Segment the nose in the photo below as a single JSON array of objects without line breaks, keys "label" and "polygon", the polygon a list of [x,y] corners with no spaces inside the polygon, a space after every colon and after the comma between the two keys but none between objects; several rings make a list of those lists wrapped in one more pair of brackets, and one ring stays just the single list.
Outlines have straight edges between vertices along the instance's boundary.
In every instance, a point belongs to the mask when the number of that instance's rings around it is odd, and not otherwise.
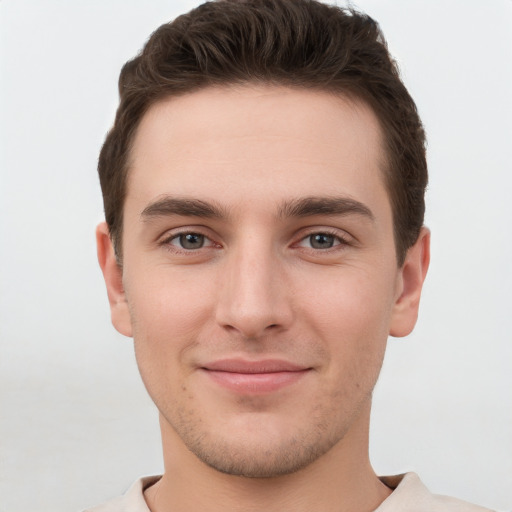
[{"label": "nose", "polygon": [[216,321],[225,329],[235,332],[245,339],[257,339],[271,332],[279,332],[288,329],[293,318],[292,298],[282,265],[278,258],[270,250],[263,254],[260,246],[259,251],[241,248],[230,255],[226,260],[220,288],[216,312]]}]

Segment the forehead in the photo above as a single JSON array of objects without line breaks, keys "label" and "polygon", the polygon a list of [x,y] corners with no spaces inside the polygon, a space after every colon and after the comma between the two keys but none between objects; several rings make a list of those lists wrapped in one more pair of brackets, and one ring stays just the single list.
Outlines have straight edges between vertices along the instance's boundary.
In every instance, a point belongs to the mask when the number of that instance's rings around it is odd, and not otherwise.
[{"label": "forehead", "polygon": [[374,112],[361,101],[324,92],[268,86],[240,86],[236,87],[209,88],[182,96],[165,99],[152,106],[141,120],[132,149],[128,183],[128,198],[137,198],[139,202],[150,201],[164,194],[192,196],[216,200],[221,198],[246,205],[248,200],[271,202],[298,196],[340,194],[348,196],[386,194],[383,180],[384,155],[381,129]]}]

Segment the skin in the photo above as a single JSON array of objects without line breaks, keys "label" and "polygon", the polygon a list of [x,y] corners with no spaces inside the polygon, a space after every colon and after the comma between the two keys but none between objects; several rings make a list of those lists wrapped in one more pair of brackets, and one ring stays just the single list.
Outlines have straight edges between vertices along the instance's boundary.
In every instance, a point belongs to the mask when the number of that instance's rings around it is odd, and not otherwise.
[{"label": "skin", "polygon": [[[266,86],[243,86],[228,88],[211,88],[156,103],[143,117],[134,140],[124,213],[123,266],[118,266],[105,223],[98,226],[98,256],[106,281],[114,326],[125,335],[134,337],[137,361],[145,385],[160,412],[165,468],[164,478],[144,492],[150,510],[325,511],[374,510],[391,492],[374,474],[368,458],[368,429],[372,392],[381,367],[388,335],[406,336],[415,324],[421,291],[429,260],[429,232],[423,229],[416,244],[409,250],[402,268],[397,265],[390,203],[383,180],[385,157],[380,126],[373,112],[363,103],[327,93]],[[210,367],[225,360],[261,365],[268,387],[236,370],[234,380]],[[276,374],[264,368],[267,360],[293,365],[289,382],[276,386]]]}]

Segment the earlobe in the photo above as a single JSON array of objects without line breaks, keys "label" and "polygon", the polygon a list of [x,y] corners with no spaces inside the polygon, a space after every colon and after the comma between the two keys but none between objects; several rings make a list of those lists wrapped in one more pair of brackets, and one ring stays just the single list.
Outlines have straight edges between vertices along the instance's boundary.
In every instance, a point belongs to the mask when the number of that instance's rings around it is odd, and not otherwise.
[{"label": "earlobe", "polygon": [[132,336],[132,331],[130,315],[122,280],[122,269],[117,260],[109,233],[107,223],[103,222],[97,226],[96,233],[97,251],[98,261],[103,274],[107,290],[111,313],[111,319],[114,326],[121,334],[130,337]]},{"label": "earlobe", "polygon": [[407,252],[404,264],[400,270],[400,285],[395,303],[394,305],[390,330],[390,335],[396,337],[402,337],[408,335],[413,329],[416,323],[423,284],[426,276],[430,260],[430,232],[427,227],[423,227],[416,242]]}]

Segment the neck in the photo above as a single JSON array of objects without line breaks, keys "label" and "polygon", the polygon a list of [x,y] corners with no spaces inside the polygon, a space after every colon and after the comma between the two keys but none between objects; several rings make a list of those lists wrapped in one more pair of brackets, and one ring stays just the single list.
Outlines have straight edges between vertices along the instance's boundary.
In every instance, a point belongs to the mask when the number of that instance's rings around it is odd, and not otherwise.
[{"label": "neck", "polygon": [[376,476],[370,464],[368,454],[368,431],[370,408],[368,404],[347,433],[332,449],[307,467],[292,474],[271,478],[248,478],[224,474],[206,465],[185,447],[170,425],[161,417],[161,423],[164,454],[165,473],[161,480],[145,491],[145,498],[151,512],[192,512],[198,510],[211,512],[235,510],[239,512],[289,512],[349,512],[374,511],[391,492]]}]

